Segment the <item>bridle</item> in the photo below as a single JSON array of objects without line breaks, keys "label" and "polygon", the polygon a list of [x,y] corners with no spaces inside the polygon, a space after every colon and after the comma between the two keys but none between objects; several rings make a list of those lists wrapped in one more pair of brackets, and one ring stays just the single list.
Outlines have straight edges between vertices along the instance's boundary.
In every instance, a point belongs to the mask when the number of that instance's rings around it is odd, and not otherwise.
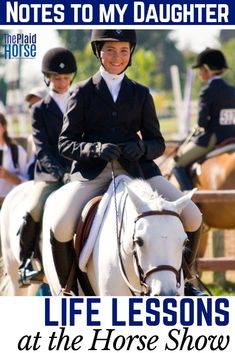
[{"label": "bridle", "polygon": [[159,215],[168,215],[178,217],[182,223],[181,218],[178,213],[169,210],[155,211],[150,211],[144,212],[138,215],[134,221],[135,224],[132,238],[133,248],[133,255],[138,272],[139,279],[141,290],[138,289],[133,286],[128,278],[123,261],[121,249],[121,237],[125,206],[128,194],[125,195],[120,224],[120,227],[118,227],[118,209],[117,205],[116,184],[115,179],[114,168],[113,163],[111,163],[112,171],[112,175],[114,198],[115,209],[116,219],[116,231],[117,239],[118,257],[120,270],[123,278],[130,291],[133,296],[139,295],[144,296],[149,296],[151,292],[151,288],[146,282],[147,278],[152,274],[156,272],[165,271],[169,271],[174,273],[176,277],[177,285],[178,289],[181,285],[181,277],[182,263],[178,270],[170,265],[160,265],[152,268],[144,272],[140,264],[137,253],[135,249],[134,239],[136,227],[138,220],[145,217]]},{"label": "bridle", "polygon": [[135,249],[134,238],[135,238],[136,224],[139,219],[150,216],[163,215],[168,215],[178,217],[182,223],[181,217],[176,212],[168,210],[157,211],[150,211],[144,212],[138,215],[137,216],[134,221],[135,224],[132,238],[133,250],[133,255],[136,267],[138,271],[139,280],[141,288],[141,291],[133,286],[128,278],[123,261],[121,250],[121,236],[123,220],[124,212],[127,196],[126,194],[122,214],[119,230],[117,234],[118,254],[120,269],[124,280],[127,285],[133,296],[139,295],[144,296],[149,296],[151,292],[151,288],[146,282],[148,277],[152,274],[158,272],[164,271],[168,271],[173,272],[176,277],[177,288],[180,288],[181,284],[181,277],[182,263],[178,270],[174,267],[170,265],[162,265],[156,266],[144,272],[140,264],[137,252]]},{"label": "bridle", "polygon": [[[177,284],[177,288],[181,287],[181,275],[182,263],[181,266],[178,271],[175,267],[174,267],[170,265],[162,265],[156,266],[144,272],[141,266],[140,265],[137,252],[134,248],[134,242],[135,230],[134,228],[133,239],[133,254],[138,272],[141,287],[145,289],[138,294],[145,295],[150,295],[151,290],[150,286],[147,285],[146,281],[149,276],[154,273],[164,271],[169,271],[174,273],[176,277]],[[156,211],[150,211],[144,212],[138,215],[135,220],[135,226],[139,219],[150,216],[161,215],[167,215],[174,216],[180,219],[181,223],[182,222],[181,218],[178,213],[168,210],[163,210],[159,211],[155,210]]]}]

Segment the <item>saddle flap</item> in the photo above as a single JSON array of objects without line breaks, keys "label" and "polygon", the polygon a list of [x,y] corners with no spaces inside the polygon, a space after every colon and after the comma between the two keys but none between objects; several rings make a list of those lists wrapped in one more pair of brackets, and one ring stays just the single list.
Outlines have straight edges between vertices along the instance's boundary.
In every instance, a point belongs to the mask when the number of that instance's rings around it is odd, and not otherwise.
[{"label": "saddle flap", "polygon": [[[99,236],[100,229],[102,225],[104,217],[106,214],[109,206],[112,199],[113,193],[113,185],[111,182],[108,189],[103,196],[101,201],[98,206],[97,211],[88,232],[89,236],[84,244],[83,248],[81,250],[79,260],[79,267],[83,272],[87,272],[87,264],[94,247],[98,234]],[[124,190],[124,186],[123,182],[129,183],[131,179],[127,176],[121,175],[115,178],[117,197],[119,199],[123,193],[121,192]]]},{"label": "saddle flap", "polygon": [[84,208],[77,225],[76,233],[74,242],[74,246],[77,260],[79,258],[81,251],[86,242],[87,238],[88,238],[91,227],[99,204],[102,198],[102,196],[101,195],[93,198],[88,202]]}]

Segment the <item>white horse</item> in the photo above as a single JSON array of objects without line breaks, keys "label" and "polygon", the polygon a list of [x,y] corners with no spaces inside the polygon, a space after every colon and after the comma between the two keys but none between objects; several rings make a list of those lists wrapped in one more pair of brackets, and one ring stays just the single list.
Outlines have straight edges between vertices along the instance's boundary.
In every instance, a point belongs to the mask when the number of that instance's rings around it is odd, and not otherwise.
[{"label": "white horse", "polygon": [[[109,197],[107,192],[103,198],[96,214],[96,220],[91,230],[93,241],[92,252],[86,263],[84,255],[80,265],[83,271],[87,271],[88,277],[96,295],[179,295],[184,295],[184,283],[182,267],[182,254],[187,237],[180,219],[180,214],[191,198],[194,191],[173,202],[166,201],[155,192],[151,188],[146,182],[137,180],[130,182],[125,187],[121,181],[127,177],[119,177],[117,184],[116,195]],[[17,281],[17,271],[19,263],[19,240],[16,234],[21,223],[31,186],[30,182],[16,187],[7,197],[2,208],[1,227],[2,244],[5,267],[10,277],[13,295],[24,295],[33,293],[33,289],[19,289]],[[66,197],[66,186],[50,196],[46,204],[43,220],[43,244],[42,249],[44,270],[53,295],[59,295],[60,287],[53,262],[50,243],[50,235],[51,220],[60,200],[61,196]],[[102,202],[106,212],[102,218]],[[97,237],[93,238],[96,232]]]},{"label": "white horse", "polygon": [[1,225],[0,231],[1,237],[3,261],[4,265],[4,269],[8,277],[6,292],[3,294],[10,295],[31,295],[35,294],[39,286],[38,284],[32,285],[28,287],[23,288],[19,288],[17,275],[19,264],[19,237],[16,235],[23,221],[23,216],[25,215],[33,183],[32,181],[23,183],[12,189],[5,199],[0,213]]}]

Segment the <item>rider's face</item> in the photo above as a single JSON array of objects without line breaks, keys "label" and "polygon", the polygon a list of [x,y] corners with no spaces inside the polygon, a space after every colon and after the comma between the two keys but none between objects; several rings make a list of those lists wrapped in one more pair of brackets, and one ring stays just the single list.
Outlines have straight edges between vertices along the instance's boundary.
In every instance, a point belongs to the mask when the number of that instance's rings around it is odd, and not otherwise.
[{"label": "rider's face", "polygon": [[102,64],[106,70],[107,71],[112,74],[119,74],[125,70],[126,69],[130,59],[131,52],[130,48],[130,44],[127,42],[105,42],[101,50],[101,60]]},{"label": "rider's face", "polygon": [[207,67],[203,66],[199,68],[199,76],[202,81],[207,81],[213,76],[213,72]]},{"label": "rider's face", "polygon": [[72,75],[70,74],[51,74],[49,78],[50,80],[50,86],[52,89],[53,90],[58,93],[61,94],[65,93],[69,88],[72,80]]}]

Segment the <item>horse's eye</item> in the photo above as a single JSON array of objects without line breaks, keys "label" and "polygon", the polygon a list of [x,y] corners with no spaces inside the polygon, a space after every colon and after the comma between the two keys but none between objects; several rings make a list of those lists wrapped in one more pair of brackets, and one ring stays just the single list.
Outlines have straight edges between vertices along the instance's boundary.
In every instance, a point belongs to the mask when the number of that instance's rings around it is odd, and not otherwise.
[{"label": "horse's eye", "polygon": [[134,243],[141,247],[143,246],[144,242],[142,238],[140,237],[136,237],[138,238],[134,239]]}]

